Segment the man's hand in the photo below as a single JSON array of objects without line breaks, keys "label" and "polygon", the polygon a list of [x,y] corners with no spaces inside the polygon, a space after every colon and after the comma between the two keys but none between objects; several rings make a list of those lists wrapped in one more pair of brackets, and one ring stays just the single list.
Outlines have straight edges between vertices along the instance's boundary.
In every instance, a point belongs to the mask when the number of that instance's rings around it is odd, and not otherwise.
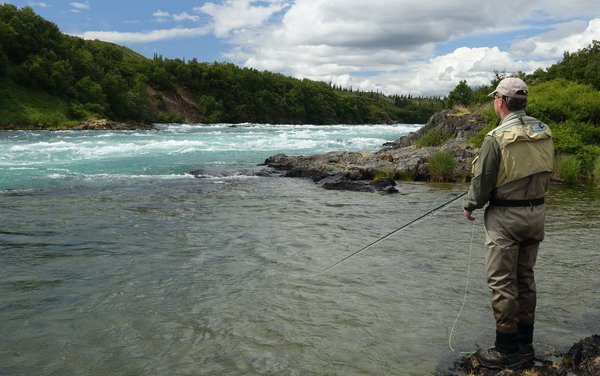
[{"label": "man's hand", "polygon": [[465,209],[464,212],[465,217],[469,220],[471,221],[475,220],[475,217],[473,217],[472,212]]}]

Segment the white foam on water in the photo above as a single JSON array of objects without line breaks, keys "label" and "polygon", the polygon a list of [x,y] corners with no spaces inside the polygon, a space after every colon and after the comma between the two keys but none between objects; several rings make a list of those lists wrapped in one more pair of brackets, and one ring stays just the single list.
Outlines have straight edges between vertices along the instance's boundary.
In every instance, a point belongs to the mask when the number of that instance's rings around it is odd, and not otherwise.
[{"label": "white foam on water", "polygon": [[68,176],[64,174],[53,173],[51,174],[46,175],[47,178],[52,179],[60,179],[65,178]]},{"label": "white foam on water", "polygon": [[240,124],[165,124],[157,125],[158,130],[138,131],[71,131],[49,132],[6,132],[1,134],[3,141],[0,145],[0,165],[7,175],[12,171],[8,188],[22,188],[33,179],[65,180],[94,179],[157,179],[157,175],[147,175],[146,171],[164,175],[166,179],[180,178],[182,170],[192,170],[211,166],[223,170],[220,166],[237,165],[241,168],[263,162],[267,156],[282,153],[293,155],[308,155],[334,151],[374,151],[382,147],[385,142],[394,140],[412,131],[419,129],[422,125],[280,125],[244,123]]},{"label": "white foam on water", "polygon": [[129,180],[133,179],[146,180],[172,180],[187,179],[194,178],[194,176],[190,174],[186,173],[180,174],[159,174],[155,175],[137,174],[120,174],[101,173],[97,174],[81,174],[85,181],[112,180]]}]

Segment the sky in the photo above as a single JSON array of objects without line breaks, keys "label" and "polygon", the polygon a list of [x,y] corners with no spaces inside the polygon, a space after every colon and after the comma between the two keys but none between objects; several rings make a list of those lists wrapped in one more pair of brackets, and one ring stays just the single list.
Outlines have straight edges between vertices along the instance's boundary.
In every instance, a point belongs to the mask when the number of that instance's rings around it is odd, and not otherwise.
[{"label": "sky", "polygon": [[151,59],[157,53],[165,58],[196,59],[203,62],[226,61],[240,66],[280,73],[289,76],[324,81],[348,88],[402,95],[445,96],[463,79],[473,88],[489,83],[496,71],[511,74],[517,72],[531,73],[538,68],[545,68],[561,60],[565,51],[574,52],[589,45],[594,40],[600,40],[600,0],[514,0],[492,1],[470,0],[298,0],[145,0],[15,1],[0,2],[32,7],[37,14],[58,25],[62,32],[88,39],[97,39],[123,45]]}]

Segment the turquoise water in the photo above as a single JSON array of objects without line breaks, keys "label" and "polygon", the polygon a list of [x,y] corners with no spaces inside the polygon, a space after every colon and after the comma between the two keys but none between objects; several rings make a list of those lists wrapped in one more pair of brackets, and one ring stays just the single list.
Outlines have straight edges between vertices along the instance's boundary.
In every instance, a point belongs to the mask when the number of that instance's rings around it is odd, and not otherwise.
[{"label": "turquoise water", "polygon": [[[461,307],[469,264],[469,292],[451,340],[454,350],[465,351],[492,344],[494,326],[483,270],[483,244],[482,212],[473,226],[465,220],[458,201],[324,273],[317,273],[358,249],[462,193],[467,186],[400,182],[396,195],[323,190],[309,180],[252,176],[266,156],[278,153],[307,154],[332,150],[372,150],[417,126],[380,126],[284,127],[247,124],[239,127],[166,125],[159,131],[131,132],[1,132],[0,253],[0,375],[422,375],[445,370],[460,355],[448,348],[450,331]],[[600,216],[600,191],[592,187],[568,188],[553,186],[549,195],[547,232],[536,268],[539,296],[535,343],[538,351],[562,350],[583,337],[600,332],[599,272]],[[194,179],[187,171],[205,170],[204,178]]]},{"label": "turquoise water", "polygon": [[328,126],[261,125],[257,124],[177,125],[159,125],[156,131],[113,131],[11,132],[0,132],[0,189],[30,189],[84,184],[116,179],[175,178],[197,169],[206,170],[208,174],[241,173],[241,169],[262,163],[266,157],[281,152],[291,155],[308,154],[338,150],[377,150],[384,142],[394,140],[404,134],[418,129],[421,125]]}]

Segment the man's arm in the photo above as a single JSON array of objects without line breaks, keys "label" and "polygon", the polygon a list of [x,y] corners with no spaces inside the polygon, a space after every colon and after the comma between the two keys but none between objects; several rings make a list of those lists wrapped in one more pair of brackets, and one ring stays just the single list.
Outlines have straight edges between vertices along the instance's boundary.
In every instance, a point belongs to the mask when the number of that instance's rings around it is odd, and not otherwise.
[{"label": "man's arm", "polygon": [[464,214],[470,220],[474,220],[471,214],[475,209],[482,208],[490,199],[495,188],[498,174],[501,155],[499,146],[492,136],[486,136],[481,147],[479,157],[476,163],[474,176],[473,176],[469,190],[463,201]]}]

